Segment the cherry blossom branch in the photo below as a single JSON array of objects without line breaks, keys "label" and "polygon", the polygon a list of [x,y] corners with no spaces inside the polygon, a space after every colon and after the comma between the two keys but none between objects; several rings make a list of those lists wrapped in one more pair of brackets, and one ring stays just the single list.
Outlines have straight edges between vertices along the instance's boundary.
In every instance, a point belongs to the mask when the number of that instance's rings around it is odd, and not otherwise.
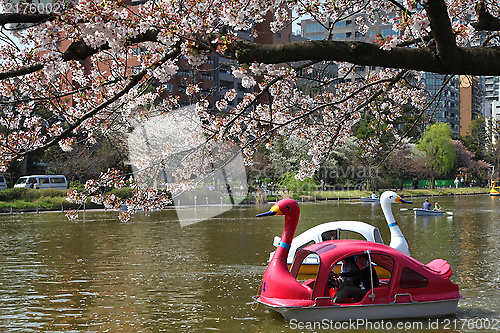
[{"label": "cherry blossom branch", "polygon": [[401,143],[418,124],[419,124],[420,120],[427,111],[432,105],[435,101],[442,93],[447,85],[454,76],[449,76],[444,81],[442,85],[438,91],[432,99],[427,102],[427,103],[415,118],[414,122],[412,124],[408,129],[397,141],[387,153],[383,159],[379,162],[378,166],[380,166],[387,158]]},{"label": "cherry blossom branch", "polygon": [[496,32],[496,33],[490,35],[483,41],[482,46],[487,46],[491,40],[496,39],[500,39],[500,32]]},{"label": "cherry blossom branch", "polygon": [[[80,41],[76,41],[71,44],[66,51],[62,52],[61,58],[65,61],[76,60],[83,60],[97,53],[111,49],[110,45],[107,43],[97,48],[89,46],[81,40]],[[45,64],[42,62],[32,64],[7,71],[0,72],[0,80],[17,77],[33,73],[42,70]],[[143,42],[150,41],[157,41],[157,31],[151,30],[134,37],[128,39],[128,43],[132,45]]]},{"label": "cherry blossom branch", "polygon": [[131,90],[134,86],[140,82],[150,69],[155,68],[167,60],[177,57],[181,52],[180,48],[174,48],[162,59],[149,68],[144,69],[138,73],[130,77],[129,81],[123,89],[122,89],[109,99],[105,101],[81,117],[75,122],[71,124],[63,131],[59,135],[55,136],[48,142],[34,149],[27,151],[21,151],[15,152],[17,158],[27,155],[28,153],[32,153],[44,150],[58,143],[65,138],[74,130],[87,120],[94,116],[115,102]]},{"label": "cherry blossom branch", "polygon": [[[12,99],[5,101],[0,101],[0,105],[15,105],[19,103],[36,102],[58,99],[74,95],[81,92],[88,91],[93,88],[89,86],[81,87],[77,89],[65,92],[61,94],[39,97],[32,97],[16,99]],[[123,80],[123,78],[118,78],[113,80],[108,81],[101,84],[103,87],[115,84]]]},{"label": "cherry blossom branch", "polygon": [[[273,125],[279,126],[279,128],[283,127],[307,117],[327,107],[334,107],[345,102],[369,88],[384,83],[389,83],[388,88],[400,81],[409,70],[401,70],[393,78],[383,79],[371,82],[364,85],[343,98],[334,102],[327,103],[319,105],[305,113],[297,117],[291,119],[284,123],[278,123],[268,120],[256,119],[246,114],[243,111],[237,114],[231,114],[235,117],[231,120],[231,125],[239,118],[243,118],[253,120],[257,120]],[[367,99],[352,111],[345,113],[350,115],[362,109],[373,101],[388,89],[379,89]],[[224,128],[226,132],[229,127],[227,124]],[[274,132],[275,128],[272,129]]]},{"label": "cherry blossom branch", "polygon": [[[230,120],[225,127],[224,131],[222,134],[223,137],[229,129],[236,121],[238,119],[246,113],[248,109],[254,105],[259,99],[269,92],[270,87],[275,84],[280,80],[283,79],[283,76],[279,76],[274,78],[269,82],[266,85],[261,91],[256,94],[254,98],[252,103],[251,103],[240,112],[234,115],[233,119]],[[318,62],[309,62],[299,66],[294,70],[300,70],[308,67],[313,65]],[[215,137],[215,133],[211,138],[211,139]]]}]

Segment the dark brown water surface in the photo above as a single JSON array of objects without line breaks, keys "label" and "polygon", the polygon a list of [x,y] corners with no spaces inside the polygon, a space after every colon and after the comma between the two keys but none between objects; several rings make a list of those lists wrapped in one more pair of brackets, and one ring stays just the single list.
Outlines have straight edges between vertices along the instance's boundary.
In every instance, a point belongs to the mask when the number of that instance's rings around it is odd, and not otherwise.
[{"label": "dark brown water surface", "polygon": [[[0,215],[0,332],[7,332],[251,332],[304,332],[330,330],[331,326],[315,327],[300,327],[284,321],[281,317],[266,312],[261,305],[254,309],[251,296],[257,293],[275,235],[280,235],[283,227],[283,217],[254,218],[257,213],[267,211],[270,205],[235,208],[214,218],[182,227],[174,211],[155,212],[148,216],[137,214],[129,223],[119,223],[115,212],[86,212],[84,219],[69,221],[60,213]],[[410,208],[421,207],[423,199],[414,199],[414,206],[393,205],[393,212],[410,246],[412,256],[425,263],[437,258],[448,259],[454,271],[453,281],[459,284],[462,297],[456,317],[435,320],[405,321],[407,332],[473,332],[498,331],[500,327],[500,212],[500,200],[485,195],[438,198],[443,209],[454,213],[453,217],[415,217]],[[319,223],[338,220],[360,220],[379,226],[386,243],[391,238],[379,205],[330,201],[301,205],[302,213],[297,232],[301,232]],[[370,326],[333,328],[343,332],[393,331],[406,331],[395,327],[401,322],[374,323]],[[411,210],[399,211],[403,206]]]}]

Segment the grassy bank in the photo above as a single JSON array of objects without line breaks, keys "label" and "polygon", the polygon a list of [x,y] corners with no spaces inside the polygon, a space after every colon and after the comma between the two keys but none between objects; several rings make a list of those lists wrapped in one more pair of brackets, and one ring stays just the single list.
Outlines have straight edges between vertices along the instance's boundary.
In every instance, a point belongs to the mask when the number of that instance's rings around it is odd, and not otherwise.
[{"label": "grassy bank", "polygon": [[[393,190],[402,197],[426,197],[441,196],[464,195],[487,194],[489,193],[489,188],[471,187],[465,188],[451,188],[429,189],[413,189]],[[293,194],[293,199],[303,201],[326,200],[358,200],[362,197],[370,197],[373,192],[369,191],[349,190],[351,191],[319,191],[305,195]],[[267,195],[267,201],[272,202],[283,198],[279,195]],[[385,190],[375,191],[378,196]]]},{"label": "grassy bank", "polygon": [[[460,195],[464,195],[485,194],[489,193],[489,188],[471,187],[469,188],[452,188],[430,189],[413,189],[393,190],[398,194],[403,197],[419,197],[441,196]],[[349,198],[350,195],[353,198],[367,197],[371,195],[372,191],[352,191],[340,192],[321,192],[319,196],[321,198],[336,198],[338,194],[342,198]],[[378,196],[385,190],[375,191]]]},{"label": "grassy bank", "polygon": [[[37,211],[50,210],[72,209],[81,208],[74,204],[69,203],[66,199],[66,190],[52,189],[37,190],[26,188],[10,188],[0,192],[0,213]],[[484,188],[474,187],[472,188],[455,188],[404,190],[395,190],[398,194],[405,198],[443,196],[485,194],[489,194],[489,188]],[[360,200],[360,197],[367,197],[371,195],[372,191],[362,191],[353,190],[349,191],[319,191],[311,193],[307,195],[291,194],[293,198],[300,202],[320,200]],[[121,189],[115,189],[109,192],[123,198],[129,198],[132,194],[131,188],[123,188]],[[254,195],[248,195],[242,203],[247,204],[252,204],[258,201]],[[265,199],[268,202],[274,202],[281,199],[282,195],[268,195]],[[103,208],[103,205],[96,205],[89,202],[85,205],[87,209]],[[378,196],[384,191],[376,191]],[[199,205],[203,204],[200,200]]]},{"label": "grassy bank", "polygon": [[[76,204],[69,203],[66,199],[67,190],[57,189],[44,189],[42,190],[26,188],[10,188],[0,192],[0,212],[4,212],[4,213],[12,211],[19,212],[41,210],[50,210],[73,209],[78,208]],[[124,188],[122,189],[115,189],[109,192],[128,199],[131,195],[131,188]],[[96,205],[89,202],[86,204],[86,208],[103,208],[103,205]]]}]

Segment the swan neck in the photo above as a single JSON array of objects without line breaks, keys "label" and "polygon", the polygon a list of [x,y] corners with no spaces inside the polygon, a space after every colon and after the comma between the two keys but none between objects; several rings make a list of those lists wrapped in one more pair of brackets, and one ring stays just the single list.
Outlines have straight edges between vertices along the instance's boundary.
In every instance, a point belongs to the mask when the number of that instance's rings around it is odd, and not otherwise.
[{"label": "swan neck", "polygon": [[384,201],[385,202],[381,202],[382,209],[387,223],[388,225],[391,236],[391,238],[395,236],[402,236],[402,234],[393,215],[391,207],[391,203]]},{"label": "swan neck", "polygon": [[275,251],[274,258],[287,258],[290,248],[291,243],[293,239],[297,227],[298,221],[298,217],[292,216],[285,216],[285,224],[280,241]]}]

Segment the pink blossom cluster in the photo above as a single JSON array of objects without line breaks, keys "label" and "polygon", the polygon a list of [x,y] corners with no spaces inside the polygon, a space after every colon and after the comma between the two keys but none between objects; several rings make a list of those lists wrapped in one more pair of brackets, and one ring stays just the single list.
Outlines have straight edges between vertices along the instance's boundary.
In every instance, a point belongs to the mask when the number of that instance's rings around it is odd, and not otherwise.
[{"label": "pink blossom cluster", "polygon": [[[72,189],[67,192],[67,201],[77,204],[81,207],[84,203],[90,202],[99,205],[103,205],[106,209],[110,209],[118,211],[120,221],[124,222],[128,221],[135,212],[142,211],[149,212],[158,209],[164,208],[172,203],[170,195],[167,191],[141,187],[134,178],[126,179],[126,175],[117,170],[111,169],[104,173],[101,173],[100,178],[87,181],[85,185],[85,189],[81,191]],[[109,190],[115,188],[121,188],[125,186],[131,186],[133,192],[131,197],[127,199],[122,198],[114,194],[110,194]],[[70,220],[78,218],[78,209],[67,210],[66,215]]]}]

